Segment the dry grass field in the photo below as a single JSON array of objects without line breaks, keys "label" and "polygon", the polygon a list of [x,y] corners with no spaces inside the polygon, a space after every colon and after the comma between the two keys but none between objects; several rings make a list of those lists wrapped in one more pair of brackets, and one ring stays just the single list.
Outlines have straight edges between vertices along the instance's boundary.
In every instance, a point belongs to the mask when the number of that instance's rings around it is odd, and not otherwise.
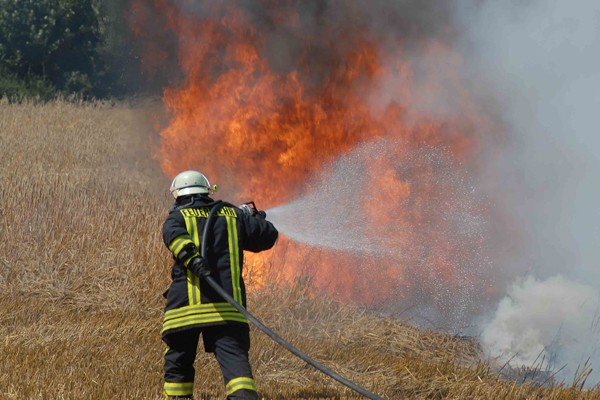
[{"label": "dry grass field", "polygon": [[[150,158],[149,141],[152,134],[151,105],[72,104],[60,101],[38,106],[32,103],[12,104],[0,101],[0,340],[0,399],[161,399],[163,346],[159,336],[163,303],[162,293],[167,286],[170,262],[160,238],[160,227],[170,202],[166,194],[169,181]],[[271,281],[265,290],[250,290],[249,306],[255,315],[293,344],[346,377],[388,399],[600,399],[600,390],[582,391],[576,378],[573,385],[538,386],[501,380],[493,369],[481,360],[476,341],[415,329],[403,321],[379,317],[359,308],[308,295],[306,282],[282,285]],[[253,328],[251,357],[260,394],[267,399],[341,399],[361,397],[308,366]],[[223,385],[215,360],[202,353],[197,360],[196,397],[203,399],[224,399]]]}]

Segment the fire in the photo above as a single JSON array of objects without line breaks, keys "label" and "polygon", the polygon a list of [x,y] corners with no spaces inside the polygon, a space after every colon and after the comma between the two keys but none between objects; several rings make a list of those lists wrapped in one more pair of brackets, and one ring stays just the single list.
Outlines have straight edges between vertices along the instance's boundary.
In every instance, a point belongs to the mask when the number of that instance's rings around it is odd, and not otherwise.
[{"label": "fire", "polygon": [[[402,248],[393,253],[357,257],[356,253],[304,246],[284,237],[271,257],[281,257],[277,269],[288,279],[304,272],[313,275],[315,284],[336,293],[342,299],[356,299],[372,305],[424,296],[435,298],[442,291],[461,290],[460,285],[479,283],[476,272],[461,278],[469,268],[477,268],[481,238],[463,234],[454,215],[463,216],[465,195],[458,175],[474,165],[479,146],[477,133],[489,122],[476,112],[477,107],[460,80],[461,57],[440,39],[426,38],[419,42],[419,62],[403,40],[383,45],[361,24],[335,37],[319,37],[307,30],[299,9],[302,2],[260,2],[262,13],[232,2],[206,2],[186,8],[164,0],[155,0],[152,5],[137,0],[133,6],[137,31],[142,38],[157,29],[149,15],[162,16],[160,29],[176,37],[177,60],[184,79],[164,90],[164,103],[169,112],[169,123],[160,132],[161,140],[157,155],[165,174],[170,177],[187,168],[200,169],[223,188],[219,195],[233,202],[253,199],[264,210],[313,194],[320,173],[364,143],[386,141],[385,155],[369,154],[359,161],[365,170],[351,201],[368,222],[357,227],[366,238],[386,248]],[[163,60],[165,49],[154,39],[148,60]],[[260,277],[263,256],[248,259]],[[452,312],[447,300],[429,300],[434,306]],[[484,213],[473,207],[465,213],[474,218]],[[454,178],[445,183],[449,171]]]}]

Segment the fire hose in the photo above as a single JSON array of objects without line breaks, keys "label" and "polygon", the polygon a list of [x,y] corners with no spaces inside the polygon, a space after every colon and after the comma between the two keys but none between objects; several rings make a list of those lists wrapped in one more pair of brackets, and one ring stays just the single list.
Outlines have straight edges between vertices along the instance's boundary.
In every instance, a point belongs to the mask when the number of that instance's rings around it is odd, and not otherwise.
[{"label": "fire hose", "polygon": [[[313,367],[351,389],[372,400],[383,400],[381,397],[365,389],[346,379],[335,372],[314,360],[283,339],[263,323],[247,311],[243,306],[238,303],[210,276],[201,277],[224,299],[232,305],[237,310],[241,313],[258,328],[277,343]],[[208,239],[217,212],[224,206],[236,207],[233,204],[220,201],[212,208],[203,230],[201,251],[201,255],[204,260],[207,260]]]}]

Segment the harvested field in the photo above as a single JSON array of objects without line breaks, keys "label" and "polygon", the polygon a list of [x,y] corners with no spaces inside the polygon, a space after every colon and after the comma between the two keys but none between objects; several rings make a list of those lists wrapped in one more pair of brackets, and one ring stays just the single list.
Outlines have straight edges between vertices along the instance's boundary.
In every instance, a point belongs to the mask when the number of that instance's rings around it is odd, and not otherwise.
[{"label": "harvested field", "polygon": [[[170,201],[167,191],[169,182],[151,159],[152,104],[69,103],[62,100],[43,105],[32,103],[12,104],[0,101],[0,237],[0,330],[2,362],[0,366],[0,398],[6,399],[161,399],[163,344],[159,341],[164,291],[169,282],[170,259],[160,239],[160,228]],[[292,284],[269,282],[263,290],[250,290],[250,311],[290,342],[349,379],[389,399],[600,399],[600,390],[582,391],[577,380],[572,387],[524,385],[499,379],[497,373],[481,359],[477,341],[418,329],[400,320],[380,317],[360,308],[310,296],[306,279]],[[304,364],[253,327],[251,357],[260,394],[267,399],[340,399],[361,397]],[[224,399],[223,383],[215,360],[202,353],[197,359],[196,398]]]}]

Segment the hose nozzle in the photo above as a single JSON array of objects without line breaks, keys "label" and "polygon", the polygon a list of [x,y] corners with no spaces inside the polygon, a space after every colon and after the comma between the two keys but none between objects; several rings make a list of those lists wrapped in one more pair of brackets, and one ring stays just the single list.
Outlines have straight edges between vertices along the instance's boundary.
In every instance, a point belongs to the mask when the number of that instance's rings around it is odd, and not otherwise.
[{"label": "hose nozzle", "polygon": [[261,210],[258,210],[253,200],[248,202],[246,202],[239,206],[239,207],[245,214],[263,219],[267,218],[266,217],[266,212]]}]

